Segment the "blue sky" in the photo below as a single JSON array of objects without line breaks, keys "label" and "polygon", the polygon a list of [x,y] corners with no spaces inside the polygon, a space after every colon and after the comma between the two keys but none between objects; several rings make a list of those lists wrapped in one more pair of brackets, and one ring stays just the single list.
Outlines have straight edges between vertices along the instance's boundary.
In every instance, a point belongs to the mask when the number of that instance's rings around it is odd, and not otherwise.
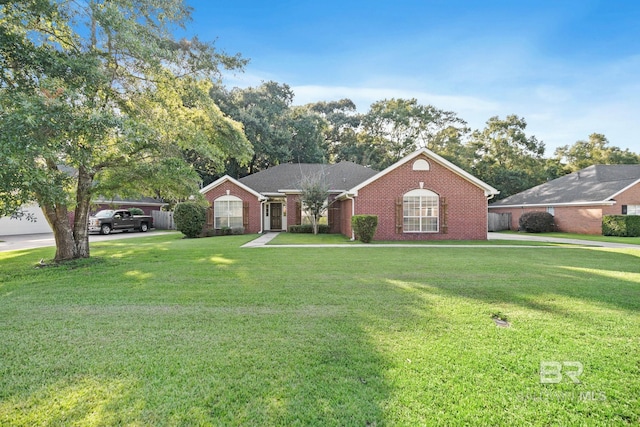
[{"label": "blue sky", "polygon": [[205,40],[216,40],[216,46],[230,53],[239,53],[251,60],[244,73],[226,76],[225,82],[232,87],[258,86],[262,81],[272,80],[290,85],[296,94],[295,104],[351,98],[362,112],[367,111],[371,103],[386,98],[417,98],[419,102],[455,112],[474,129],[482,128],[489,117],[516,114],[526,119],[528,133],[545,142],[549,157],[558,145],[572,144],[594,132],[603,133],[613,145],[640,153],[640,1],[545,1],[457,1],[453,0],[335,1],[250,1],[186,0],[196,10],[188,32]]}]

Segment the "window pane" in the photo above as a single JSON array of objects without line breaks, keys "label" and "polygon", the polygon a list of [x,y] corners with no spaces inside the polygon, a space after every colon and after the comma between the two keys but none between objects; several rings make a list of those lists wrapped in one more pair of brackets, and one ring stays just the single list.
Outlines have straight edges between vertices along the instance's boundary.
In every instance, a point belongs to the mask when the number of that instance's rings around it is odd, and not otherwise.
[{"label": "window pane", "polygon": [[405,196],[403,199],[403,232],[438,232],[439,200],[438,196],[426,195],[420,196]]},{"label": "window pane", "polygon": [[224,227],[243,227],[243,202],[239,200],[222,200],[214,202],[214,226],[216,229],[220,229]]}]

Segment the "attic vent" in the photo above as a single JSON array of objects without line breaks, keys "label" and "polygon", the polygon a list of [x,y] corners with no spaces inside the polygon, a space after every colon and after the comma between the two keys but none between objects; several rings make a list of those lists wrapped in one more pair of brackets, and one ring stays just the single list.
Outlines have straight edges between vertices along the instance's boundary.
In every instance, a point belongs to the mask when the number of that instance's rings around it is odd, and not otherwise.
[{"label": "attic vent", "polygon": [[430,166],[428,162],[424,159],[417,159],[413,164],[413,170],[416,171],[426,171],[430,170]]}]

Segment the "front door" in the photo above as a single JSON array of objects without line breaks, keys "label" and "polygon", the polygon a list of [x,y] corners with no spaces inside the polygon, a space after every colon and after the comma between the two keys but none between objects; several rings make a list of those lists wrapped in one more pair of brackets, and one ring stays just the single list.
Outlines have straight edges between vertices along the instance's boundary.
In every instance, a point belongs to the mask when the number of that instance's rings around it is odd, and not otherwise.
[{"label": "front door", "polygon": [[282,203],[270,203],[270,230],[282,230]]}]

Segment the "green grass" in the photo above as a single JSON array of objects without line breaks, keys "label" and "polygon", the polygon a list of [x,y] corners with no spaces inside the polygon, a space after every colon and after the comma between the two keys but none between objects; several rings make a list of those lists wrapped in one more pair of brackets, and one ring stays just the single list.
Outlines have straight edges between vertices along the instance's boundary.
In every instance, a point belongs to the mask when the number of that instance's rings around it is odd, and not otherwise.
[{"label": "green grass", "polygon": [[[359,241],[352,241],[344,235],[338,234],[321,234],[315,235],[307,233],[286,233],[281,233],[268,243],[268,245],[287,245],[334,244],[362,245],[363,243]],[[433,240],[427,241],[374,241],[369,244],[377,245],[384,244],[406,245],[404,244],[419,245],[485,245],[494,246],[499,245],[532,246],[562,246],[562,244],[543,242],[512,240],[486,240],[482,241],[474,240],[451,240],[437,241]]]},{"label": "green grass", "polygon": [[[610,236],[594,235],[571,233],[552,232],[548,233],[534,233],[533,236],[562,238],[604,242],[620,243],[640,245],[640,237],[624,237]],[[502,233],[518,234],[520,232],[514,231],[503,231]]]},{"label": "green grass", "polygon": [[272,245],[299,244],[299,245],[306,244],[360,244],[360,242],[354,242],[342,234],[319,234],[315,235],[308,233],[294,233],[285,232],[277,234],[279,235],[268,244]]},{"label": "green grass", "polygon": [[[640,420],[640,251],[574,247],[470,248],[238,248],[254,236],[235,236],[187,240],[172,234],[120,240],[92,245],[92,259],[57,267],[33,268],[40,259],[53,257],[53,248],[0,253],[0,425],[357,425],[637,425]],[[577,361],[585,366],[578,385],[565,376],[560,384],[540,384],[539,368],[542,361]],[[499,312],[512,326],[498,328],[493,318]]]}]

